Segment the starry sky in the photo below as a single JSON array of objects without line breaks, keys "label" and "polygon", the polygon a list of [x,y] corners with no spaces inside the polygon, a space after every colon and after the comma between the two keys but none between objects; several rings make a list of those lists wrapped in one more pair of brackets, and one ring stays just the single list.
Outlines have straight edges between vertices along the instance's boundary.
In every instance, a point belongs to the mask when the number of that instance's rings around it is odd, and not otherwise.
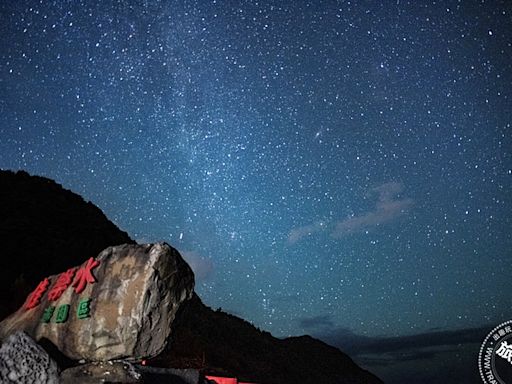
[{"label": "starry sky", "polygon": [[[379,364],[351,346],[393,341],[417,343],[415,336],[439,336],[439,346],[459,342],[470,329],[479,334],[512,317],[511,278],[512,96],[512,5],[506,1],[191,1],[36,1],[1,1],[0,7],[0,167],[50,177],[100,207],[111,220],[138,242],[166,241],[178,249],[196,270],[196,290],[206,304],[242,317],[277,336],[312,334],[361,356],[355,360],[387,376]],[[387,349],[382,352],[388,363],[406,352]]]}]

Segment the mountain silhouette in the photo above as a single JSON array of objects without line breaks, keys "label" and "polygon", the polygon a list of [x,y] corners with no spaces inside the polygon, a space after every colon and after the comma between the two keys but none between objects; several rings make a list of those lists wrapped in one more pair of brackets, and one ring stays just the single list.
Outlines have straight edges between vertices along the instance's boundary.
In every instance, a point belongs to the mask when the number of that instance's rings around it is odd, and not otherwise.
[{"label": "mountain silhouette", "polygon": [[[0,296],[0,320],[22,305],[26,297],[44,277],[59,273],[79,264],[110,246],[134,242],[127,234],[116,227],[95,205],[47,178],[30,175],[23,171],[16,172],[0,170],[0,239],[4,256],[0,260],[0,291],[5,293]],[[246,321],[221,310],[215,311],[203,304],[195,293],[192,299],[181,306],[174,322],[170,340],[166,349],[162,354],[147,363],[154,366],[198,369],[204,373],[237,377],[242,380],[267,384],[321,384],[383,383],[377,377],[359,367],[343,352],[309,336],[293,337],[285,339],[274,338],[270,333],[258,329]]]}]

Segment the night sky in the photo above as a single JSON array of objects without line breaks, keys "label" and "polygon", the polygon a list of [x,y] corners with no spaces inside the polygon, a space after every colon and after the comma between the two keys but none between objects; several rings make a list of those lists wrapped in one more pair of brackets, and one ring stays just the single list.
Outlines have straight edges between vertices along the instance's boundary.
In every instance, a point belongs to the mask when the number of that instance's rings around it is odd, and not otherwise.
[{"label": "night sky", "polygon": [[[166,241],[178,249],[196,270],[196,290],[207,305],[235,314],[280,337],[310,333],[347,351],[358,362],[390,382],[400,382],[399,371],[406,359],[425,368],[415,377],[434,375],[442,356],[466,355],[475,370],[479,344],[491,328],[512,317],[512,201],[512,4],[506,1],[205,1],[11,1],[0,2],[0,167],[50,177],[100,207],[113,222],[139,242]],[[434,340],[422,346],[420,337]]]}]

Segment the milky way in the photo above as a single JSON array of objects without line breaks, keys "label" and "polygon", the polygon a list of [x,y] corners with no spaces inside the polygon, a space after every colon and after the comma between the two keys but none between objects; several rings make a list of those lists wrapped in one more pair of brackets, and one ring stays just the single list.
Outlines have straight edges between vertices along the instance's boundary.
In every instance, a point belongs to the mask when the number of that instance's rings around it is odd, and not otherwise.
[{"label": "milky way", "polygon": [[153,1],[5,1],[0,4],[0,168],[21,169],[53,179],[99,206],[118,226],[139,242],[166,241],[181,251],[196,270],[197,291],[206,304],[239,315],[278,336],[305,334],[397,337],[439,330],[456,330],[485,326],[511,319],[511,181],[512,11],[507,2],[445,1],[347,2]]}]

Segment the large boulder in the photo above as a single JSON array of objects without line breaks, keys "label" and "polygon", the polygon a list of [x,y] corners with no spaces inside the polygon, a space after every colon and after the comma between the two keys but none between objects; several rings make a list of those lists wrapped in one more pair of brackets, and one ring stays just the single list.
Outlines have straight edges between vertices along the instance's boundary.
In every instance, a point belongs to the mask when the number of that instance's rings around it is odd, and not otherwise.
[{"label": "large boulder", "polygon": [[24,332],[18,332],[8,337],[2,345],[0,349],[0,382],[4,384],[59,384],[59,379],[58,368],[56,364],[42,348]]},{"label": "large boulder", "polygon": [[191,269],[175,249],[164,243],[140,245],[125,245],[107,248],[95,258],[91,258],[79,267],[70,269],[58,275],[48,277],[41,282],[19,310],[0,323],[0,339],[19,330],[25,331],[36,340],[47,339],[69,358],[77,360],[102,361],[121,359],[136,361],[157,356],[165,347],[175,315],[181,303],[192,296],[194,284],[194,277]]}]

